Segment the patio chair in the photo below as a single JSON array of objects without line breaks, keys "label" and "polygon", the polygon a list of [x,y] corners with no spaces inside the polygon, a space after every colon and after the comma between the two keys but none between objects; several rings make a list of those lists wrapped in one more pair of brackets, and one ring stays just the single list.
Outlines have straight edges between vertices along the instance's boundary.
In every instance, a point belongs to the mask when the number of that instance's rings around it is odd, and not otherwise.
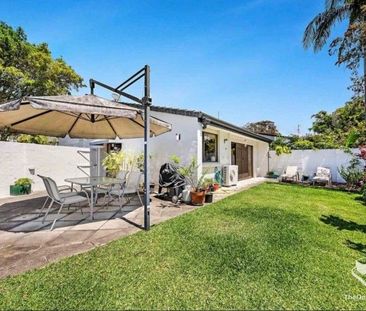
[{"label": "patio chair", "polygon": [[[84,202],[88,202],[90,208],[90,201],[89,196],[87,192],[83,190],[79,192],[60,193],[57,186],[56,182],[52,179],[48,177],[44,178],[46,189],[50,198],[51,198],[51,202],[43,218],[42,222],[43,224],[50,211],[54,203],[55,203],[61,206],[58,210],[57,215],[59,215],[63,207],[67,205],[70,206],[75,204],[79,204]],[[55,218],[50,229],[52,231],[57,220],[57,218]],[[82,207],[80,207],[81,211],[82,214]],[[84,196],[80,194],[86,194]]]},{"label": "patio chair", "polygon": [[131,200],[131,196],[133,195],[137,195],[142,206],[144,204],[140,195],[140,183],[142,175],[143,174],[139,171],[132,171],[128,173],[127,172],[126,181],[119,189],[112,189],[109,193],[109,197],[113,196],[118,198],[120,209],[122,209],[123,205],[123,199],[128,196],[128,199],[126,203],[127,205]]},{"label": "patio chair", "polygon": [[[66,185],[57,186],[61,196],[69,196],[74,194],[70,193],[74,190],[71,186]],[[47,196],[42,207],[39,215],[41,215],[46,205],[49,200],[52,200],[48,193],[50,193],[47,188],[48,186],[48,182],[47,184],[46,179],[47,177],[37,174],[37,176],[41,178],[45,186],[47,192]],[[62,191],[70,191],[66,193],[62,193]]]},{"label": "patio chair", "polygon": [[106,205],[109,206],[109,202],[111,198],[111,196],[109,194],[110,191],[115,190],[119,191],[120,190],[124,187],[125,187],[126,179],[128,175],[128,171],[125,170],[120,172],[117,177],[118,178],[122,180],[122,183],[120,184],[113,184],[105,186],[99,186],[95,188],[95,205],[97,202],[99,194],[104,194],[104,204],[102,205]]},{"label": "patio chair", "polygon": [[324,183],[327,185],[331,185],[332,180],[331,179],[331,171],[329,168],[321,167],[317,167],[317,170],[312,180],[314,186],[317,183]]},{"label": "patio chair", "polygon": [[298,182],[299,180],[299,176],[298,167],[296,166],[287,166],[286,170],[285,170],[284,174],[281,175],[280,178],[281,181],[293,181]]}]

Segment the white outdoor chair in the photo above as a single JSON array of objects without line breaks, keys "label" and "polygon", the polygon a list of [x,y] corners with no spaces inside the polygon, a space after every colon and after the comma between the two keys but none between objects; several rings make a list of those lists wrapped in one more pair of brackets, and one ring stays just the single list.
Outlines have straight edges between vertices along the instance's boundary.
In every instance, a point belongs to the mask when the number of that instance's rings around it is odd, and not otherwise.
[{"label": "white outdoor chair", "polygon": [[[71,186],[65,185],[57,186],[60,193],[61,197],[65,197],[74,195],[75,193],[76,192],[72,193],[73,189],[74,190]],[[49,196],[50,191],[46,188],[48,188],[48,184],[46,181],[47,177],[37,174],[37,176],[41,178],[45,186],[47,194],[47,196],[41,209],[39,216],[41,215],[48,201],[53,199]],[[68,191],[70,192],[63,193],[61,192],[64,191]]]},{"label": "white outdoor chair", "polygon": [[315,185],[315,183],[324,183],[328,185],[331,185],[332,180],[331,179],[331,171],[329,168],[321,167],[317,167],[317,170],[312,180],[313,181],[313,185]]},{"label": "white outdoor chair", "polygon": [[118,198],[120,209],[122,209],[123,205],[123,198],[128,197],[126,204],[130,202],[132,194],[133,195],[137,195],[141,204],[143,205],[143,203],[142,199],[140,195],[140,183],[142,175],[143,174],[139,171],[132,171],[128,173],[127,172],[126,180],[125,184],[121,187],[118,189],[112,189],[109,193],[109,197],[113,196]]},{"label": "white outdoor chair", "polygon": [[[44,180],[48,194],[51,199],[51,202],[43,218],[42,222],[43,224],[48,214],[54,203],[55,203],[61,206],[58,210],[57,215],[59,215],[62,209],[66,205],[70,206],[75,204],[79,204],[84,202],[88,202],[90,208],[90,201],[88,193],[85,191],[78,192],[60,193],[54,180],[48,177],[47,176]],[[57,220],[57,218],[55,218],[50,229],[52,231]],[[80,207],[81,212],[82,214],[82,205]],[[81,196],[82,193],[87,196]]]},{"label": "white outdoor chair", "polygon": [[298,167],[296,166],[288,166],[285,171],[284,174],[281,175],[280,178],[281,181],[299,181],[299,176]]}]

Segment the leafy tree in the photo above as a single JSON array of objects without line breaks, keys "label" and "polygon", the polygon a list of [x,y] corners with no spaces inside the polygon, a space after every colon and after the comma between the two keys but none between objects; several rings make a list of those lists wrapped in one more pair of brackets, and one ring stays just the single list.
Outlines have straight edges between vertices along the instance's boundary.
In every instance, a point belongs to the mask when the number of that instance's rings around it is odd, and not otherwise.
[{"label": "leafy tree", "polygon": [[[47,44],[45,43],[35,44],[28,42],[27,37],[23,29],[19,27],[15,29],[3,22],[0,22],[0,102],[4,102],[10,100],[20,98],[24,96],[35,95],[41,96],[70,94],[73,89],[77,90],[84,86],[82,77],[75,72],[62,58],[53,58]],[[10,132],[5,129],[0,129],[0,138],[5,140],[9,138]]]},{"label": "leafy tree", "polygon": [[296,150],[302,150],[315,149],[315,146],[313,142],[305,138],[300,138],[293,142],[293,143],[291,147]]},{"label": "leafy tree", "polygon": [[0,100],[1,102],[22,97],[28,95],[51,95],[70,94],[72,89],[77,89],[83,86],[83,79],[61,58],[53,59],[47,43],[33,44],[27,41],[27,36],[22,28],[15,29],[1,21],[0,23]]},{"label": "leafy tree", "polygon": [[[340,23],[344,21],[348,22],[347,28],[343,35],[334,39],[330,44],[330,55],[337,54],[337,65],[344,64],[353,72],[353,80],[355,87],[360,84],[357,78],[357,72],[361,60],[366,61],[366,33],[365,20],[366,0],[326,0],[325,6],[325,10],[317,15],[309,24],[306,28],[303,39],[303,44],[305,48],[313,48],[315,52],[321,50],[325,45],[331,35],[331,32],[336,23]],[[364,69],[363,78],[365,80],[366,71]],[[364,100],[364,109],[366,109],[366,100]],[[365,97],[366,92],[363,92]]]},{"label": "leafy tree", "polygon": [[243,128],[247,129],[255,133],[262,134],[266,134],[275,136],[279,134],[277,127],[273,121],[266,120],[264,121],[255,122],[251,123],[248,123],[243,126]]},{"label": "leafy tree", "polygon": [[290,149],[288,140],[282,136],[278,135],[275,139],[271,144],[271,149],[275,150],[277,156],[281,155],[282,154],[289,154],[291,153],[291,149]]},{"label": "leafy tree", "polygon": [[313,116],[314,121],[310,130],[314,132],[317,136],[313,137],[314,142],[324,143],[334,145],[333,149],[343,146],[350,148],[356,147],[364,143],[366,139],[366,120],[365,116],[366,114],[363,105],[363,100],[358,97],[346,103],[344,106],[337,109],[332,113],[321,111]]}]

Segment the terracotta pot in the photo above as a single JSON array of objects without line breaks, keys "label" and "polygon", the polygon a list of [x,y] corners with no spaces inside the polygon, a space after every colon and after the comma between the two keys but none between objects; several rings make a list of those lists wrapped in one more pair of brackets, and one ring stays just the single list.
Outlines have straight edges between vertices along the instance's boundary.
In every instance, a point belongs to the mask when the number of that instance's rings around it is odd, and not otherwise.
[{"label": "terracotta pot", "polygon": [[220,185],[216,183],[216,184],[213,185],[214,191],[215,191],[219,190],[220,186]]},{"label": "terracotta pot", "polygon": [[205,191],[201,191],[195,192],[196,191],[191,191],[191,203],[198,206],[203,205],[205,198]]}]

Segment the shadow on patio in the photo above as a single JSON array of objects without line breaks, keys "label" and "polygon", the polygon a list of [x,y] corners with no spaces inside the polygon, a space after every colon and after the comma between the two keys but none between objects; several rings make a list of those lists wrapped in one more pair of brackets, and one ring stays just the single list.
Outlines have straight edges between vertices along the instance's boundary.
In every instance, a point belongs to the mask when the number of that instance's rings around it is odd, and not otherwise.
[{"label": "shadow on patio", "polygon": [[[0,207],[0,230],[11,232],[33,232],[49,230],[55,218],[57,219],[54,229],[67,229],[67,227],[76,226],[81,229],[90,229],[96,225],[100,225],[104,221],[115,219],[123,219],[129,213],[139,208],[140,204],[137,198],[132,198],[131,202],[123,206],[121,211],[116,202],[111,202],[109,206],[103,205],[103,200],[100,200],[94,210],[94,219],[92,220],[90,216],[90,208],[85,205],[81,208],[76,206],[68,207],[64,207],[58,216],[57,213],[59,206],[55,204],[43,222],[44,213],[40,214],[41,208],[46,197],[43,197],[31,198],[4,204]],[[132,224],[140,228],[139,223],[134,224],[132,221],[128,220]]]}]

